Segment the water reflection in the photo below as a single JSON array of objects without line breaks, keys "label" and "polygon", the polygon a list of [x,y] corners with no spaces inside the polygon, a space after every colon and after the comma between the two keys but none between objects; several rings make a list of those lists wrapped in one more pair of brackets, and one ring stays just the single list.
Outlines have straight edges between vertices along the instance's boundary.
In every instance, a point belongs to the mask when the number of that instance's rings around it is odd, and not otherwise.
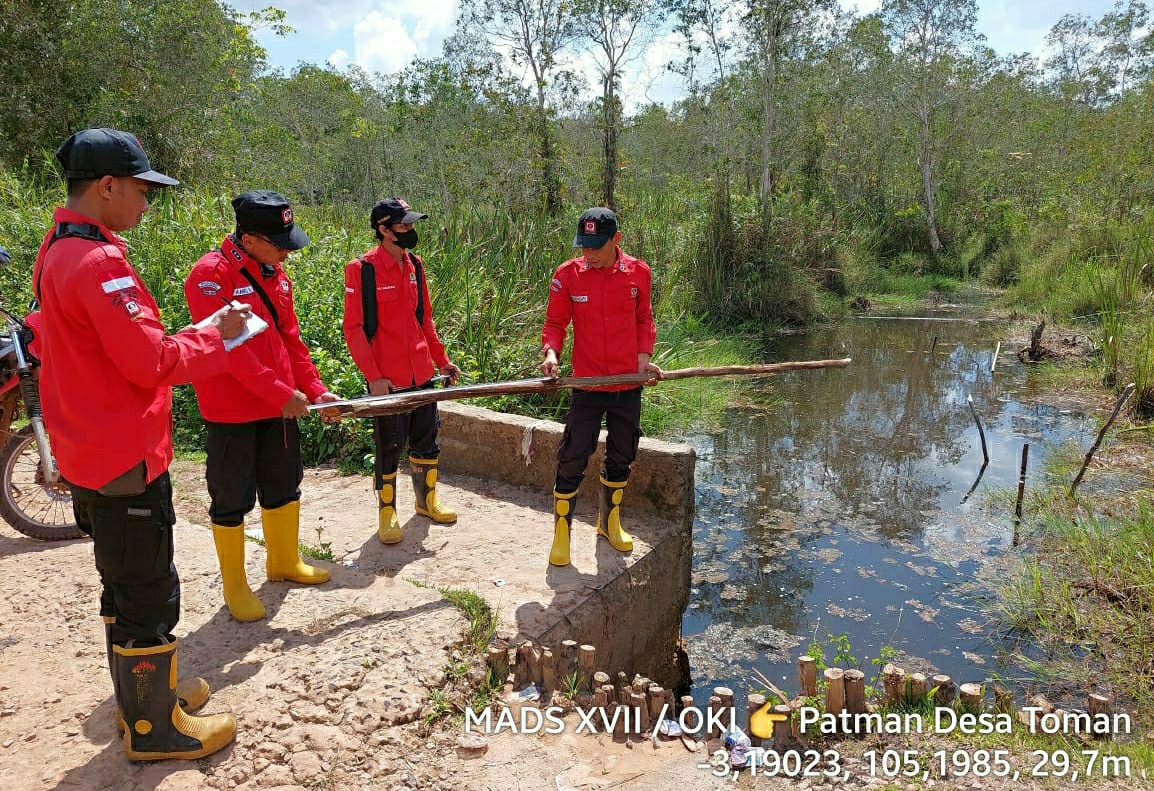
[{"label": "water reflection", "polygon": [[[848,636],[860,666],[869,673],[881,645],[895,645],[913,666],[949,673],[961,680],[983,680],[993,667],[983,639],[974,572],[978,562],[1001,553],[1012,541],[1011,515],[989,512],[981,495],[990,487],[1015,487],[1022,442],[1031,442],[1031,469],[1040,469],[1053,445],[1072,437],[1088,445],[1090,426],[1083,419],[1046,407],[1024,405],[1016,395],[1028,386],[1026,371],[1005,351],[994,374],[990,368],[999,328],[978,322],[858,321],[824,331],[774,340],[767,361],[853,357],[853,365],[843,370],[792,373],[773,379],[777,404],[771,408],[735,408],[727,414],[722,430],[689,436],[698,453],[693,589],[683,628],[690,641],[696,695],[703,700],[716,683],[747,690],[751,665],[795,688],[794,661],[814,636],[824,644],[829,634]],[[965,500],[983,463],[979,437],[966,402],[971,395],[985,426],[991,459],[976,494]],[[826,645],[826,660],[833,660],[834,647]]]}]

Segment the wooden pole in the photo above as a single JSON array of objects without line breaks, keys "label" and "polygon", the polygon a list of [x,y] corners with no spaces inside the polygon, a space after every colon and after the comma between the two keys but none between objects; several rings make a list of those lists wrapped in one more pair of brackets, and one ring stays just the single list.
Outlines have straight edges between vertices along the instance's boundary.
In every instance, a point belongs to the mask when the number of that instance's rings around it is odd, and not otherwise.
[{"label": "wooden pole", "polygon": [[831,714],[838,714],[845,709],[846,701],[846,692],[844,676],[844,670],[837,668],[827,668],[823,674],[827,685],[826,690],[826,703],[825,712]]},{"label": "wooden pole", "polygon": [[[766,696],[758,693],[750,693],[747,698],[747,710],[750,718],[764,707],[766,703]],[[754,734],[747,727],[747,731],[751,742],[751,746],[758,747],[762,745],[762,739]]]},{"label": "wooden pole", "polygon": [[816,697],[817,689],[816,658],[809,656],[801,656],[798,661],[799,694],[804,697]]},{"label": "wooden pole", "polygon": [[980,438],[984,461],[983,468],[989,461],[989,457],[987,443],[982,424],[975,408],[972,396],[968,395],[967,400],[970,410],[978,429]]},{"label": "wooden pole", "polygon": [[665,690],[658,685],[654,684],[649,687],[647,694],[650,721],[656,726],[660,724],[659,719],[661,715],[661,711],[665,703]]},{"label": "wooden pole", "polygon": [[495,680],[502,684],[506,681],[509,669],[508,652],[507,648],[495,646],[489,646],[487,661]]},{"label": "wooden pole", "polygon": [[996,349],[993,356],[990,369],[992,374],[995,370],[997,365],[1000,352],[1001,341],[999,340],[997,343]]},{"label": "wooden pole", "polygon": [[919,703],[926,698],[928,691],[928,680],[925,674],[919,673],[914,673],[909,676],[908,700],[913,703]]},{"label": "wooden pole", "polygon": [[1072,498],[1085,473],[1091,461],[1094,454],[1103,440],[1105,435],[1116,419],[1123,405],[1134,391],[1136,386],[1133,382],[1125,387],[1117,400],[1112,413],[1106,423],[1100,431],[1094,443],[1086,453],[1082,467],[1071,485],[1070,495]]},{"label": "wooden pole", "polygon": [[932,683],[936,690],[934,695],[935,705],[940,706],[947,707],[951,705],[956,695],[956,688],[950,675],[939,674],[932,677]]},{"label": "wooden pole", "polygon": [[961,703],[965,710],[971,713],[979,713],[982,707],[983,689],[981,685],[976,683],[965,683],[960,686],[959,690]]},{"label": "wooden pole", "polygon": [[905,699],[906,689],[906,675],[904,669],[890,663],[885,665],[883,669],[883,686],[887,703],[891,705],[898,705]]},{"label": "wooden pole", "polygon": [[554,659],[553,653],[550,647],[543,647],[541,653],[542,682],[547,694],[551,694],[556,688],[556,681]]},{"label": "wooden pole", "polygon": [[845,670],[844,678],[845,692],[845,709],[852,714],[866,713],[865,682],[865,673],[856,669]]},{"label": "wooden pole", "polygon": [[1012,544],[1017,547],[1019,541],[1018,530],[1021,520],[1029,451],[1029,443],[1024,443],[1022,451],[1017,493],[1015,507],[1014,534]]},{"label": "wooden pole", "polygon": [[783,715],[783,719],[774,720],[772,737],[774,749],[780,753],[788,749],[792,742],[792,729],[791,725],[792,711],[790,706],[783,704],[772,706],[771,710],[774,714]]},{"label": "wooden pole", "polygon": [[720,712],[721,702],[718,696],[714,695],[710,697],[707,711],[714,713],[714,716],[710,718],[712,721],[707,735],[711,738],[716,738],[722,735],[717,725],[720,720],[720,716],[715,713]]},{"label": "wooden pole", "polygon": [[[429,403],[487,396],[527,393],[544,393],[567,389],[584,389],[616,385],[644,385],[654,378],[647,374],[621,374],[612,376],[588,377],[538,378],[431,389],[366,397],[310,406],[309,411],[335,409],[343,416],[356,416],[363,417],[401,413]],[[816,370],[828,368],[843,368],[851,364],[851,358],[839,359],[789,362],[747,366],[700,367],[665,371],[659,381],[669,381],[690,378],[726,376],[763,376],[798,370]]]},{"label": "wooden pole", "polygon": [[578,662],[578,681],[579,689],[583,690],[592,689],[592,684],[594,672],[595,658],[596,649],[593,645],[584,644],[579,647]]}]

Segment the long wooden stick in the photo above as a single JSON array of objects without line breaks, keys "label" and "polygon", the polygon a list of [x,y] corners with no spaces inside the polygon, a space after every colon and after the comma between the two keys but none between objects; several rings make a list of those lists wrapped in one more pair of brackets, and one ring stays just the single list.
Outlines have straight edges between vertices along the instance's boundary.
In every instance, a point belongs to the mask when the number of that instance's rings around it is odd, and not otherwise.
[{"label": "long wooden stick", "polygon": [[967,399],[968,405],[978,429],[984,459],[983,468],[989,463],[988,449],[983,427],[975,408],[972,396],[968,394]]},{"label": "long wooden stick", "polygon": [[1094,443],[1085,455],[1083,465],[1071,485],[1069,496],[1073,497],[1096,451],[1103,440],[1105,435],[1117,418],[1122,407],[1134,391],[1136,387],[1135,383],[1129,383],[1123,390],[1117,400],[1112,413],[1100,431]]},{"label": "long wooden stick", "polygon": [[[596,377],[537,378],[412,391],[311,405],[309,411],[337,408],[343,416],[367,417],[405,412],[427,403],[495,395],[554,392],[563,389],[580,389],[630,384],[641,385],[653,380],[653,376],[638,373]],[[746,366],[730,366],[678,369],[664,372],[660,381],[719,376],[762,376],[797,370],[812,370],[830,368],[844,368],[851,363],[850,358],[832,360],[802,361]]]}]

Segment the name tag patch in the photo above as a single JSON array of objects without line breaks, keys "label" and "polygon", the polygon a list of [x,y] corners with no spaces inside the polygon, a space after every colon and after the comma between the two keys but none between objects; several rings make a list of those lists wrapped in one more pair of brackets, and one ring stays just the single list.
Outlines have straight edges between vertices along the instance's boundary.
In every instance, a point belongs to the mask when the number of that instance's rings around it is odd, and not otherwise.
[{"label": "name tag patch", "polygon": [[111,279],[106,281],[101,284],[102,289],[104,294],[110,294],[116,291],[134,287],[135,284],[133,278],[129,276]]},{"label": "name tag patch", "polygon": [[129,516],[146,517],[152,516],[152,508],[127,508],[125,513]]},{"label": "name tag patch", "polygon": [[250,285],[237,288],[234,288],[233,292],[233,296],[240,296],[249,295],[254,293],[254,288]]},{"label": "name tag patch", "polygon": [[589,299],[588,295],[572,295],[571,299],[573,302],[582,303],[587,303]]}]

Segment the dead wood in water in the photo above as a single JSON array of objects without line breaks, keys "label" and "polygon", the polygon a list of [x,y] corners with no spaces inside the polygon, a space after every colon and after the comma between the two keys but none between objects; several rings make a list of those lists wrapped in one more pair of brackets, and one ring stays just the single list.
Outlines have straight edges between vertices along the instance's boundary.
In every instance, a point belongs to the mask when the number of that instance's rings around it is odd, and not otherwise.
[{"label": "dead wood in water", "polygon": [[1073,497],[1077,488],[1083,477],[1096,451],[1110,428],[1117,418],[1122,407],[1137,387],[1134,383],[1129,383],[1123,390],[1119,397],[1109,418],[1098,434],[1096,440],[1086,454],[1082,466],[1070,487],[1070,496]]},{"label": "dead wood in water", "polygon": [[[564,389],[583,389],[623,385],[643,385],[655,380],[651,375],[636,373],[596,377],[582,377],[538,378],[410,391],[311,405],[309,411],[336,409],[343,416],[368,417],[406,412],[428,403],[488,396],[553,392]],[[665,371],[659,381],[726,376],[767,376],[790,371],[844,368],[852,362],[849,358],[828,360],[800,361],[744,366],[698,367]]]}]

